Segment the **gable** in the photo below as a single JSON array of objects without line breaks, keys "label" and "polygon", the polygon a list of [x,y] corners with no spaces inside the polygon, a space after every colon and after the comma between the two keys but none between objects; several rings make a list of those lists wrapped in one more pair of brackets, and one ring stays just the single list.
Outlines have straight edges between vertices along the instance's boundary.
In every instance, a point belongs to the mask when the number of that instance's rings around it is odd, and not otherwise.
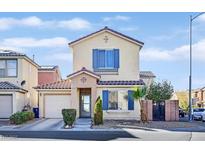
[{"label": "gable", "polygon": [[71,46],[74,52],[77,50],[75,49],[79,50],[79,48],[82,52],[84,47],[86,49],[90,48],[90,50],[97,48],[98,49],[117,49],[125,47],[128,49],[131,48],[135,48],[136,51],[139,51],[141,48],[141,46],[139,45],[124,39],[115,35],[114,35],[111,33],[105,31],[100,33],[99,33],[93,36],[79,42],[78,43]]},{"label": "gable", "polygon": [[[99,35],[104,34],[109,35],[113,37],[114,36],[118,38],[120,38],[124,40],[137,45],[141,47],[140,48],[144,45],[144,43],[128,36],[113,30],[107,27],[104,28],[98,31],[85,36],[78,39],[74,41],[69,43],[70,48],[71,47],[76,45],[82,42],[87,40],[92,39],[99,36]],[[107,38],[105,36],[104,40],[105,42]]]}]

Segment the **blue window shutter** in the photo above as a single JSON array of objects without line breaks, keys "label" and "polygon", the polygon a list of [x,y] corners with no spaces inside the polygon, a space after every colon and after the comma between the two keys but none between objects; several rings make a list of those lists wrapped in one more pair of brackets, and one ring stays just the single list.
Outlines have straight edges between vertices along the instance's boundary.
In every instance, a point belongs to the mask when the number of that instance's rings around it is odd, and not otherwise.
[{"label": "blue window shutter", "polygon": [[103,90],[103,110],[108,110],[109,94],[109,91],[107,90]]},{"label": "blue window shutter", "polygon": [[106,57],[107,55],[107,67],[111,68],[115,68],[114,65],[114,50],[108,50],[107,53]]},{"label": "blue window shutter", "polygon": [[134,104],[133,91],[132,90],[128,90],[128,110],[134,110]]},{"label": "blue window shutter", "polygon": [[119,53],[119,49],[114,49],[114,68],[119,68],[119,59],[120,61]]},{"label": "blue window shutter", "polygon": [[98,63],[99,63],[98,67],[104,68],[105,66],[105,50],[98,50]]},{"label": "blue window shutter", "polygon": [[98,49],[93,49],[93,68],[96,69],[98,68]]}]

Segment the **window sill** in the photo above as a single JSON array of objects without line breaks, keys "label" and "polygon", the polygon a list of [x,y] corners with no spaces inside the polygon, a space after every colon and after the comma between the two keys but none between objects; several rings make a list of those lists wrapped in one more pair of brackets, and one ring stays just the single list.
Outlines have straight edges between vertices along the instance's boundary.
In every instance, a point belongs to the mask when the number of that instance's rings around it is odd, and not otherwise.
[{"label": "window sill", "polygon": [[94,72],[100,75],[118,75],[118,69],[94,69]]},{"label": "window sill", "polygon": [[119,110],[106,110],[107,113],[128,113],[132,111],[135,111],[133,110],[121,110],[117,109]]}]

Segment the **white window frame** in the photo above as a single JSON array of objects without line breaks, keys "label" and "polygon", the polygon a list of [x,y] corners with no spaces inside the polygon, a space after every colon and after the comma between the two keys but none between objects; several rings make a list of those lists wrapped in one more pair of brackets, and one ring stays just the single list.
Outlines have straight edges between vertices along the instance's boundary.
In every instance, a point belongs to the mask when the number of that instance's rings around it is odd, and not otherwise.
[{"label": "white window frame", "polygon": [[[17,77],[18,71],[18,63],[17,59],[0,59],[0,61],[4,61],[5,63],[5,68],[3,69],[4,68],[0,68],[2,70],[4,70],[4,75],[2,76],[0,76],[0,78],[6,78]],[[8,62],[11,61],[15,61],[16,63],[16,67],[14,68],[8,68]],[[15,69],[16,70],[16,74],[14,76],[12,75],[8,75],[8,70],[10,69]]]}]

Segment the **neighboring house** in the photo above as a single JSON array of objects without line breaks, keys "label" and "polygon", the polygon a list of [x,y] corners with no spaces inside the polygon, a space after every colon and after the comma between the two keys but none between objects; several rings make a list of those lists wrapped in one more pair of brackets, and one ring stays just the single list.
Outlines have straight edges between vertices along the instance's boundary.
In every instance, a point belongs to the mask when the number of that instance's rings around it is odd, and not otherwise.
[{"label": "neighboring house", "polygon": [[64,108],[73,108],[77,110],[77,117],[93,117],[95,102],[98,96],[101,96],[103,107],[103,115],[105,119],[126,119],[139,120],[140,116],[140,110],[139,103],[135,103],[132,97],[132,91],[133,87],[146,85],[141,78],[140,80],[139,61],[139,53],[144,43],[106,27],[105,28],[69,43],[70,48],[73,54],[73,73],[69,75],[66,80],[64,80],[48,84],[42,84],[34,88],[39,92],[39,99],[40,117],[51,118],[62,118],[61,111]]},{"label": "neighboring house", "polygon": [[144,81],[145,85],[149,87],[154,80],[155,77],[156,79],[156,76],[152,73],[154,72],[148,71],[140,71],[140,79],[142,79]]},{"label": "neighboring house", "polygon": [[40,68],[38,70],[38,84],[52,83],[58,81],[62,80],[62,79],[59,67],[57,66],[40,66]]},{"label": "neighboring house", "polygon": [[200,88],[193,90],[192,95],[194,101],[194,105],[199,105],[199,104],[203,105],[204,102],[205,104],[205,87],[201,88]]},{"label": "neighboring house", "polygon": [[9,118],[11,114],[22,110],[24,105],[28,104],[34,107],[38,106],[37,105],[37,93],[35,89],[32,88],[38,84],[38,71],[39,65],[37,64],[24,54],[18,53],[8,50],[0,50],[0,118]]}]

